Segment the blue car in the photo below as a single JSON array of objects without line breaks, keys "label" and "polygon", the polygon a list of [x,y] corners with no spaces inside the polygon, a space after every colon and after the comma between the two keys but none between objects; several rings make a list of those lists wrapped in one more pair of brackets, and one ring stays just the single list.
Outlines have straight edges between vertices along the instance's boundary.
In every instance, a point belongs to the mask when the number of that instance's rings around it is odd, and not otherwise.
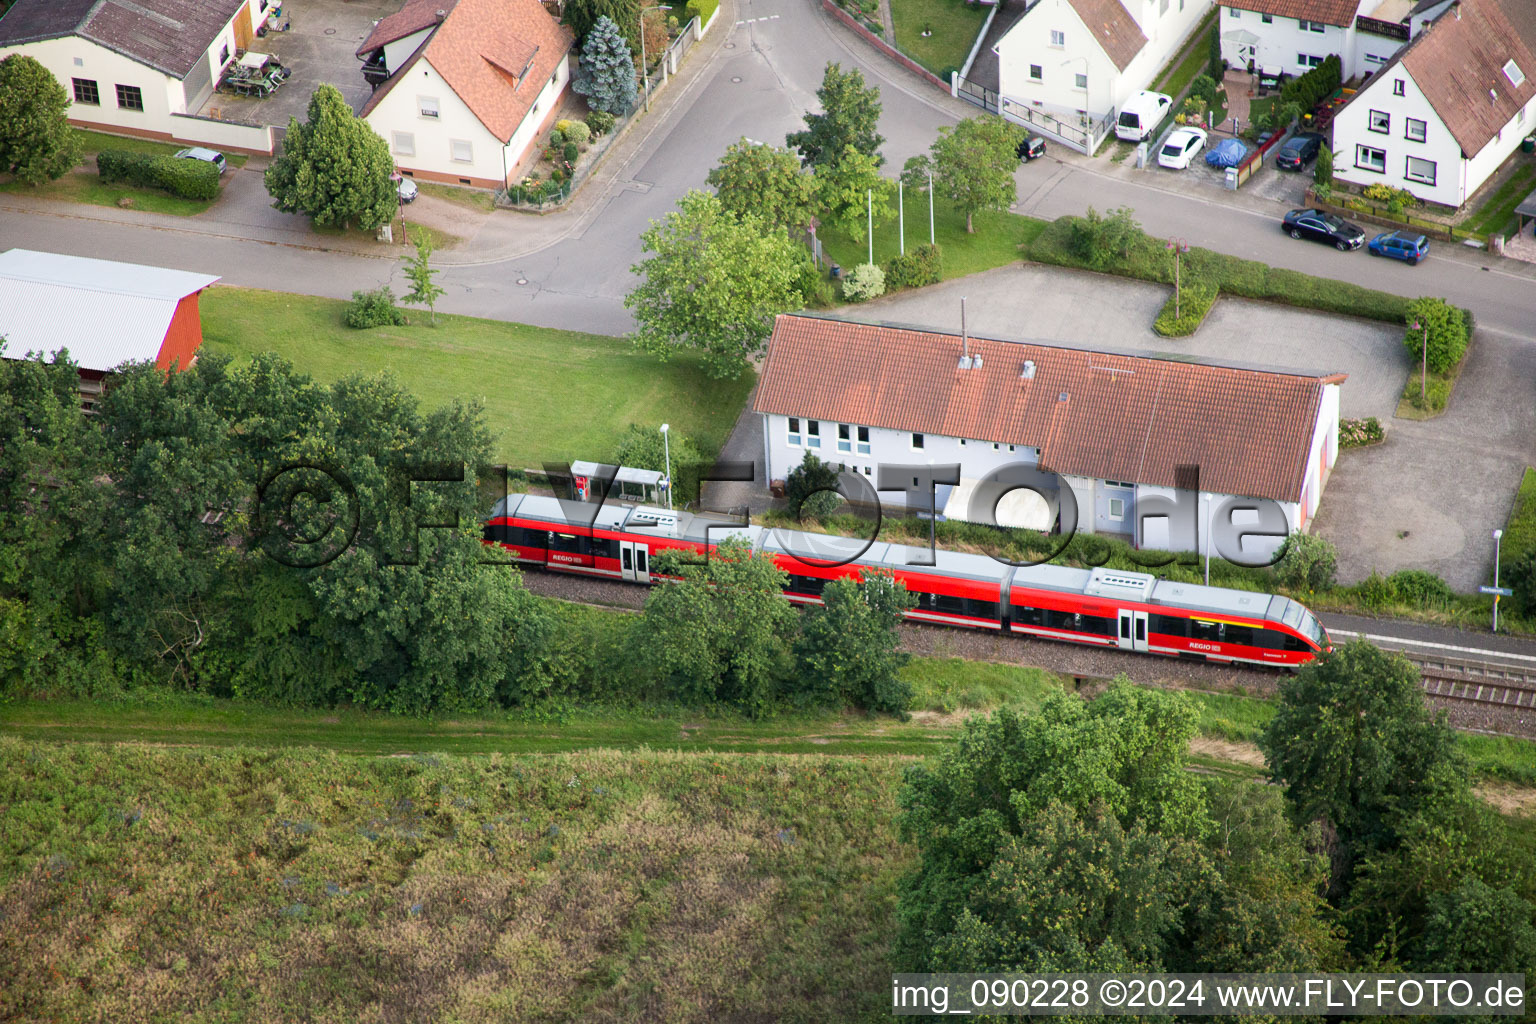
[{"label": "blue car", "polygon": [[1414,265],[1428,255],[1429,247],[1425,236],[1395,231],[1380,234],[1371,239],[1368,245],[1368,250],[1372,255],[1389,257],[1405,261],[1410,265]]}]

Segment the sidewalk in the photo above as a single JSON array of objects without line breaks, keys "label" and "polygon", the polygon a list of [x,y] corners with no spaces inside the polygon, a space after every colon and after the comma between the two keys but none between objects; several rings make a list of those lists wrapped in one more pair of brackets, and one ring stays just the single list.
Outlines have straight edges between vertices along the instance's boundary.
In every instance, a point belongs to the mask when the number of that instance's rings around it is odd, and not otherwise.
[{"label": "sidewalk", "polygon": [[[585,229],[617,187],[623,187],[628,166],[659,129],[668,128],[675,109],[688,97],[724,45],[735,16],[735,0],[721,0],[711,30],[697,43],[672,78],[671,85],[653,95],[650,111],[635,117],[624,137],[616,141],[564,209],[546,215],[500,210],[486,215],[483,226],[460,248],[436,252],[433,263],[441,267],[490,264],[528,256]],[[315,233],[306,218],[272,210],[258,177],[268,164],[264,158],[252,158],[226,186],[226,196],[205,214],[189,217],[33,198],[20,193],[0,193],[0,211],[46,213],[80,219],[390,260],[399,260],[402,245]],[[261,188],[261,198],[252,198],[251,189]]]}]

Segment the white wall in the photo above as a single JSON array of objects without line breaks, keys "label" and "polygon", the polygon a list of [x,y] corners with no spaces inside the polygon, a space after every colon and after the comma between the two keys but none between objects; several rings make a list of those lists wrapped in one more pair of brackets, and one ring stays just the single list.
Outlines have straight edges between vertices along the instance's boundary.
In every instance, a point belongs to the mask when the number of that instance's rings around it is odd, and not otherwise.
[{"label": "white wall", "polygon": [[436,28],[434,25],[384,46],[385,56],[385,68],[392,74],[400,68]]},{"label": "white wall", "polygon": [[1474,194],[1519,146],[1521,140],[1536,131],[1536,96],[1505,125],[1498,137],[1489,141],[1481,151],[1466,164],[1463,201]]},{"label": "white wall", "polygon": [[[1445,127],[1406,68],[1401,63],[1372,82],[1337,115],[1333,123],[1335,177],[1357,185],[1385,184],[1397,188],[1406,188],[1419,198],[1453,207],[1461,205],[1469,191],[1460,145]],[[1434,186],[1406,178],[1406,158],[1410,155],[1436,163]],[[1382,149],[1386,154],[1384,174],[1357,167],[1359,145]],[[1424,142],[1410,141],[1405,134],[1409,117],[1426,122],[1426,137]],[[1370,131],[1370,111],[1386,113],[1390,118],[1388,134]],[[1505,132],[1511,149],[1519,144],[1515,132]],[[1397,81],[1403,82],[1403,96],[1393,94]]]},{"label": "white wall", "polygon": [[1380,69],[1403,47],[1407,45],[1406,41],[1382,36],[1357,29],[1352,33],[1353,41],[1349,53],[1342,58],[1344,65],[1344,77],[1346,81],[1355,76],[1368,77]]},{"label": "white wall", "polygon": [[184,114],[171,114],[170,119],[172,136],[176,141],[207,146],[217,149],[244,149],[270,154],[272,150],[272,129],[268,126],[255,126]]},{"label": "white wall", "polygon": [[[515,132],[505,149],[505,165],[509,171],[518,164],[529,147],[537,143],[540,126],[557,105],[561,94],[566,88],[570,80],[569,58],[560,61],[551,79],[546,80],[537,100]],[[531,88],[534,83],[530,82],[525,86]]]},{"label": "white wall", "polygon": [[1267,23],[1259,12],[1228,7],[1221,10],[1217,25],[1221,46],[1222,57],[1235,67],[1246,67],[1243,46],[1227,36],[1243,30],[1258,37],[1258,42],[1253,44],[1255,67],[1279,67],[1286,75],[1299,76],[1311,68],[1298,59],[1302,53],[1322,58],[1337,54],[1344,64],[1344,79],[1353,75],[1348,66],[1351,56],[1350,37],[1354,32],[1338,26],[1327,25],[1322,32],[1301,29],[1299,19],[1275,16]]},{"label": "white wall", "polygon": [[[23,53],[36,59],[46,67],[60,83],[71,100],[68,116],[79,121],[145,131],[170,133],[169,114],[186,112],[182,81],[86,40],[72,36],[0,49],[0,59],[15,53]],[[96,80],[101,102],[99,106],[73,103],[73,78]],[[120,84],[141,89],[144,110],[136,111],[118,108],[115,87]]]},{"label": "white wall", "polygon": [[[397,167],[404,170],[428,171],[460,178],[503,180],[508,169],[503,163],[503,146],[454,92],[426,58],[416,62],[407,75],[395,81],[387,95],[365,120],[388,142]],[[471,158],[467,163],[452,159],[451,141],[456,139],[471,142]],[[421,116],[420,97],[432,97],[438,101],[439,117]],[[401,152],[394,132],[410,133],[414,141],[414,155]]]}]

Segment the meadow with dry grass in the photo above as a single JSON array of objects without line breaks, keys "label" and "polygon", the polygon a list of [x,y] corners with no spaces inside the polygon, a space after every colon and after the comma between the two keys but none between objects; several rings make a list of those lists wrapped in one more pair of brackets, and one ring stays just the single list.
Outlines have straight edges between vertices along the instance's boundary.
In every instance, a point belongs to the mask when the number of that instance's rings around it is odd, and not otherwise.
[{"label": "meadow with dry grass", "polygon": [[743,1021],[885,1019],[896,880],[910,863],[891,826],[902,758],[802,757],[637,751],[528,756],[363,757],[309,749],[272,751],[34,742],[0,737],[0,813],[6,822],[0,871],[0,1020],[40,1021]]}]

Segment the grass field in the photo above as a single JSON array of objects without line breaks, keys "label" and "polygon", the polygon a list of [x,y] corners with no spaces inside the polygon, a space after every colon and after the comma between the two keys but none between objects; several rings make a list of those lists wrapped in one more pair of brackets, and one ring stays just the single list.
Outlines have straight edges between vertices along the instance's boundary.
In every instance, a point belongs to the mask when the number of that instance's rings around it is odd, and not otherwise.
[{"label": "grass field", "polygon": [[421,194],[437,197],[472,209],[488,212],[494,210],[494,198],[491,192],[483,190],[465,188],[429,182],[418,182],[418,188]]},{"label": "grass field", "polygon": [[[1047,222],[1006,212],[982,211],[973,218],[975,234],[966,234],[964,216],[941,198],[933,204],[934,238],[942,252],[942,276],[946,281],[1025,259],[1028,245],[1046,228]],[[868,241],[858,242],[837,226],[828,224],[820,232],[826,254],[847,270],[868,260]],[[906,189],[905,194],[905,242],[909,248],[929,242],[929,204],[926,189]],[[902,234],[900,216],[874,223],[874,262],[881,264],[899,253]]]},{"label": "grass field", "polygon": [[[114,149],[158,155],[172,155],[191,144],[159,142],[136,137],[120,136],[78,128],[71,128],[72,133],[80,144],[83,157],[93,157],[103,149]],[[243,167],[249,158],[245,153],[225,152],[226,162],[233,167]]]},{"label": "grass field", "polygon": [[1528,157],[1516,157],[1526,162],[1524,166],[1519,169],[1484,202],[1462,225],[1466,230],[1486,235],[1505,234],[1513,230],[1515,226],[1514,208],[1536,187],[1536,163]]},{"label": "grass field", "polygon": [[1172,96],[1176,100],[1193,79],[1206,70],[1209,63],[1209,34],[1217,29],[1213,23],[1218,12],[1212,11],[1194,32],[1190,41],[1180,53],[1175,55],[1163,69],[1151,90]]},{"label": "grass field", "polygon": [[351,373],[390,369],[431,409],[454,399],[483,400],[490,429],[498,435],[497,456],[513,468],[535,467],[549,459],[608,459],[628,423],[657,426],[665,421],[711,456],[723,445],[751,389],[751,377],[721,382],[704,376],[694,355],[682,352],[665,364],[636,351],[624,339],[459,316],[438,314],[438,327],[427,326],[425,311],[411,311],[411,326],[353,330],[342,324],[343,301],[220,286],[205,293],[201,303],[205,343],[210,350],[241,358],[270,349],[292,360],[299,369],[326,383]]},{"label": "grass field", "polygon": [[[978,4],[969,4],[959,0],[889,0],[896,47],[934,74],[945,78],[947,84],[946,72],[951,69],[957,71],[962,68],[986,19],[988,8]],[[921,34],[926,30],[932,33],[926,37]]]},{"label": "grass field", "polygon": [[1527,467],[1524,473],[1502,540],[1502,551],[1505,559],[1512,561],[1536,545],[1536,469]]},{"label": "grass field", "polygon": [[0,738],[0,791],[7,818],[1,860],[0,1019],[55,1022],[180,1020],[221,1021],[841,1021],[886,1019],[895,882],[912,857],[892,830],[900,760],[601,751],[576,755],[362,758],[322,751],[187,750],[125,745],[39,744]]}]

